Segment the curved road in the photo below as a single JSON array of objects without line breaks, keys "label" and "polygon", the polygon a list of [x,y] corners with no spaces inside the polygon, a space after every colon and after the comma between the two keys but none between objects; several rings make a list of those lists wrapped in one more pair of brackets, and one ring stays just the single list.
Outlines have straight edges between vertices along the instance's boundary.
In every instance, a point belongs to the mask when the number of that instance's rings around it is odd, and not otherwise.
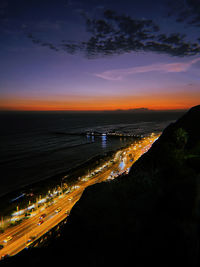
[{"label": "curved road", "polygon": [[[10,228],[6,229],[4,233],[0,235],[0,243],[5,247],[0,250],[0,258],[3,258],[4,255],[8,255],[12,256],[18,253],[22,250],[29,244],[33,241],[27,241],[32,237],[34,237],[34,241],[39,238],[58,224],[65,219],[68,215],[70,211],[75,204],[80,198],[85,188],[93,184],[112,179],[118,176],[122,173],[130,168],[133,163],[144,153],[150,148],[152,144],[160,135],[155,135],[146,138],[131,145],[131,146],[116,153],[115,157],[112,162],[109,163],[107,167],[104,168],[99,172],[95,174],[87,181],[79,180],[76,185],[78,187],[72,192],[66,194],[64,193],[56,198],[56,202],[47,207],[44,208],[44,206],[38,209],[36,214],[25,220],[19,224]],[[38,225],[41,215],[45,213],[47,215],[42,219],[44,223]],[[6,243],[3,241],[10,235],[12,239]],[[55,212],[59,207],[60,211]]]}]

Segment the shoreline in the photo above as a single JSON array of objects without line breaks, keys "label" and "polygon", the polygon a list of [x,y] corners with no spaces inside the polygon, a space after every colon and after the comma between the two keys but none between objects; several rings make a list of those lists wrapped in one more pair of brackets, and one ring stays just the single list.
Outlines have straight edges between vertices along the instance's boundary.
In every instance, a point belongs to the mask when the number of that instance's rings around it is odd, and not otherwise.
[{"label": "shoreline", "polygon": [[[0,196],[0,216],[8,216],[18,206],[22,207],[27,204],[27,201],[34,201],[36,198],[45,194],[54,187],[58,187],[61,183],[65,183],[69,186],[73,186],[74,183],[76,183],[79,177],[84,175],[88,172],[96,168],[96,167],[109,159],[118,151],[126,148],[139,139],[143,137],[138,137],[136,138],[131,138],[127,144],[116,149],[111,151],[106,152],[103,154],[99,154],[90,158],[75,166],[65,171],[56,174],[52,176],[39,181],[30,183],[26,185],[20,186],[16,189],[8,192]],[[13,199],[17,199],[13,201]],[[19,196],[24,195],[21,197]]]},{"label": "shoreline", "polygon": [[[38,240],[35,246],[37,246],[38,242],[41,243],[43,239],[47,240],[47,237],[41,238],[47,233],[66,218],[77,201],[81,198],[82,194],[86,188],[95,184],[103,182],[108,182],[121,176],[129,173],[131,167],[142,155],[148,151],[154,142],[158,139],[160,135],[152,133],[151,135],[147,137],[128,144],[113,154],[113,152],[107,153],[105,157],[101,161],[95,162],[96,167],[91,169],[92,170],[83,176],[74,178],[74,185],[71,187],[64,183],[48,191],[45,196],[37,198],[35,202],[27,202],[25,208],[19,207],[12,213],[10,217],[2,218],[1,223],[2,226],[1,231],[1,242],[6,242],[11,241],[5,247],[4,245],[0,254],[2,255],[6,254],[13,256],[17,254],[27,247],[27,240],[32,236],[36,237],[29,244],[30,244]],[[66,176],[62,178],[69,178]]]}]

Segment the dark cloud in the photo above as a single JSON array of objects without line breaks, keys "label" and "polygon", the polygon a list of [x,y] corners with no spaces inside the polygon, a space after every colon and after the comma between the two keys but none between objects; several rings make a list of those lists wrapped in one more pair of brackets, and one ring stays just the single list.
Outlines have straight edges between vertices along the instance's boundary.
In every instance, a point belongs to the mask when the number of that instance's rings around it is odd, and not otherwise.
[{"label": "dark cloud", "polygon": [[63,44],[60,45],[61,49],[71,54],[75,54],[77,51],[81,50],[81,46],[80,44],[70,43],[71,42]]},{"label": "dark cloud", "polygon": [[[200,53],[200,46],[199,42],[189,42],[184,34],[176,33],[167,34],[160,31],[160,27],[153,20],[147,19],[136,19],[126,15],[119,15],[112,10],[104,10],[103,14],[101,18],[89,18],[85,12],[83,16],[86,23],[86,30],[91,36],[87,41],[76,43],[63,40],[61,44],[57,45],[50,43],[45,43],[31,36],[29,36],[33,43],[39,44],[43,46],[46,46],[53,50],[57,51],[61,49],[71,54],[81,51],[83,53],[89,58],[133,52],[144,51],[150,51],[160,53],[164,53],[173,56],[188,56]],[[188,16],[185,12],[185,17]]]},{"label": "dark cloud", "polygon": [[50,48],[50,49],[55,51],[59,51],[59,49],[57,47],[50,43],[41,43],[41,46]]},{"label": "dark cloud", "polygon": [[91,33],[91,37],[88,41],[75,46],[73,52],[77,49],[84,51],[88,57],[93,57],[97,56],[118,54],[135,51],[151,51],[161,53],[165,53],[174,56],[194,55],[200,52],[200,47],[198,43],[191,43],[184,40],[186,36],[178,33],[168,34],[160,33],[159,25],[156,25],[152,20],[144,19],[134,19],[129,16],[116,14],[113,10],[105,10],[102,19],[94,19],[86,18],[87,31]]},{"label": "dark cloud", "polygon": [[175,17],[177,22],[186,23],[186,24],[198,27],[200,27],[200,0],[179,0],[175,1],[171,0],[168,4],[169,8],[169,16],[173,16]]},{"label": "dark cloud", "polygon": [[175,33],[171,34],[167,36],[165,34],[161,34],[158,36],[158,40],[163,43],[174,45],[178,45],[184,42],[185,35],[182,35],[178,33]]},{"label": "dark cloud", "polygon": [[58,48],[53,44],[49,42],[44,42],[41,40],[34,37],[32,33],[27,33],[29,34],[26,34],[28,38],[33,42],[31,43],[38,44],[43,47],[47,47],[52,50],[57,51],[59,51],[59,48]]}]

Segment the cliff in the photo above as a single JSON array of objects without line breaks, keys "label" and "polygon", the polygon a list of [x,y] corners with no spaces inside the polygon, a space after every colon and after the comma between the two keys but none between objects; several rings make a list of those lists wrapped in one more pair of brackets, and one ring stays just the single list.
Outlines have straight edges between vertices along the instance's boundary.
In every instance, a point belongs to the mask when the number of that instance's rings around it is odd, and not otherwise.
[{"label": "cliff", "polygon": [[155,266],[186,266],[191,267],[199,265],[200,241],[200,151],[200,106],[196,106],[190,110],[175,123],[167,127],[159,139],[153,144],[152,148],[135,163],[128,175],[107,183],[97,184],[86,189],[80,200],[72,210],[67,223],[59,239],[53,240],[47,248],[34,249],[11,258],[5,261],[6,266],[16,264],[34,266],[38,264],[46,266],[50,264],[54,265],[59,263],[65,266],[69,265],[69,260],[75,266],[113,266],[117,265],[126,266],[147,266],[151,264]]}]

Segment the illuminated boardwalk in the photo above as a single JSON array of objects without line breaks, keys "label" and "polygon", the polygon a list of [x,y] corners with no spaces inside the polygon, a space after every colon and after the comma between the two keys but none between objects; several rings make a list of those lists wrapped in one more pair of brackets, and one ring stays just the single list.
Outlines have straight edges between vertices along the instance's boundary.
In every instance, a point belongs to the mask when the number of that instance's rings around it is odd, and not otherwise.
[{"label": "illuminated boardwalk", "polygon": [[66,219],[70,211],[75,204],[80,198],[85,188],[93,184],[113,179],[125,172],[128,173],[129,169],[136,160],[150,148],[152,144],[160,135],[152,135],[149,137],[147,137],[133,144],[127,148],[121,150],[116,153],[113,159],[104,164],[104,166],[98,167],[93,173],[81,178],[76,184],[73,191],[68,193],[64,193],[54,199],[54,202],[50,206],[38,208],[36,212],[32,213],[30,218],[24,220],[19,224],[10,228],[6,229],[4,233],[0,235],[0,242],[4,247],[0,251],[0,258],[5,255],[9,255],[12,256],[18,253],[34,241],[39,238],[65,219]]}]

